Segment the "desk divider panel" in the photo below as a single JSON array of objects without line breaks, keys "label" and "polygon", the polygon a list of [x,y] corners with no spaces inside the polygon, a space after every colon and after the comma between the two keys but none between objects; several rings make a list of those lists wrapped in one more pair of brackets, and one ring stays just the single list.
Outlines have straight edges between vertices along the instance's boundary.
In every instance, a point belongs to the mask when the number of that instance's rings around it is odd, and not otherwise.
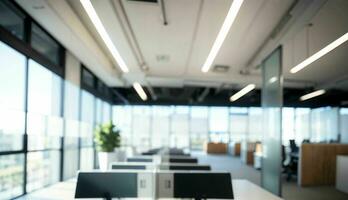
[{"label": "desk divider panel", "polygon": [[79,172],[75,194],[75,198],[103,198],[109,200],[113,198],[150,198],[154,199],[159,198],[187,198],[204,199],[208,198],[221,199],[233,199],[232,182],[230,173],[226,172],[154,172],[124,171],[111,171],[109,172],[95,171],[89,172]]}]

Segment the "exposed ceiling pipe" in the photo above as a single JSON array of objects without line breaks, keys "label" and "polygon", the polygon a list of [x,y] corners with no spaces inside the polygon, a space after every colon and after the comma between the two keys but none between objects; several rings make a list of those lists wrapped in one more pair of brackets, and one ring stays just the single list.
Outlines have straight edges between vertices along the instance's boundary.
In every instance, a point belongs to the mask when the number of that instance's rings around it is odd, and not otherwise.
[{"label": "exposed ceiling pipe", "polygon": [[262,45],[258,48],[247,64],[247,68],[243,70],[245,70],[249,71],[251,69],[249,68],[259,69],[260,67],[260,65],[254,66],[252,66],[252,62],[254,61],[257,56],[268,43],[271,40],[275,39],[284,28],[285,30],[286,25],[290,24],[289,23],[289,22],[293,16],[292,15],[292,11],[297,4],[299,0],[295,0],[287,11],[282,17],[276,26],[267,38],[263,41]]},{"label": "exposed ceiling pipe", "polygon": [[194,45],[196,42],[198,30],[198,28],[200,21],[202,13],[204,0],[200,0],[199,5],[199,7],[197,15],[197,19],[194,26],[194,31],[192,37],[190,46],[189,51],[185,65],[185,72],[183,73],[188,73],[189,63],[191,59]]},{"label": "exposed ceiling pipe", "polygon": [[155,102],[158,98],[152,86],[148,83],[147,82],[146,87],[147,89],[150,94],[151,97]]},{"label": "exposed ceiling pipe", "polygon": [[163,20],[164,27],[165,26],[169,25],[168,24],[167,18],[166,15],[165,5],[164,0],[159,0],[159,2],[161,9]]},{"label": "exposed ceiling pipe", "polygon": [[250,69],[258,69],[263,59],[272,52],[275,48],[289,39],[306,25],[318,11],[328,0],[316,0],[298,1],[298,0],[293,3],[275,28],[260,47],[254,54],[248,62],[245,68],[249,70]]},{"label": "exposed ceiling pipe", "polygon": [[142,53],[138,42],[136,37],[129,20],[128,16],[126,12],[122,1],[120,1],[112,0],[113,7],[117,16],[121,21],[122,29],[124,32],[128,42],[130,45],[131,49],[137,60],[139,66],[141,70],[146,72],[149,68],[146,64],[145,59]]},{"label": "exposed ceiling pipe", "polygon": [[210,92],[210,88],[205,88],[202,93],[198,96],[197,100],[199,101],[197,102],[202,102],[209,93]]}]

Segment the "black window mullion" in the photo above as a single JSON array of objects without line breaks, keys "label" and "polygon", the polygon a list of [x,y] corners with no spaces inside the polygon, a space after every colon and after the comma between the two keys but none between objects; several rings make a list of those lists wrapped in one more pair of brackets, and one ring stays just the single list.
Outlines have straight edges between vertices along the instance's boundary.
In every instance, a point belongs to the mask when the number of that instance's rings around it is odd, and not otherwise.
[{"label": "black window mullion", "polygon": [[[79,103],[78,110],[78,119],[79,123],[78,128],[78,164],[77,162],[78,166],[78,169],[80,169],[81,165],[80,167],[81,157],[81,151],[82,153],[81,148],[82,144],[81,143],[81,130],[82,114],[82,89],[80,89],[79,92],[79,96],[78,103],[79,101],[78,105]],[[82,75],[82,73],[80,74]],[[82,76],[80,77],[82,78]]]},{"label": "black window mullion", "polygon": [[65,153],[64,151],[65,133],[65,128],[64,113],[64,109],[65,103],[64,99],[65,95],[65,89],[64,78],[61,79],[60,101],[61,99],[60,116],[61,118],[63,123],[63,127],[62,131],[63,131],[62,135],[60,138],[60,167],[59,176],[60,176],[59,180],[62,181],[63,181],[64,177],[64,157]]},{"label": "black window mullion", "polygon": [[25,115],[24,128],[23,143],[24,159],[24,163],[23,188],[23,193],[26,194],[27,194],[27,188],[26,190],[27,180],[27,163],[28,145],[28,136],[27,132],[28,122],[28,92],[29,84],[28,86],[29,80],[29,59],[30,58],[26,57],[25,76],[25,90],[24,109]]},{"label": "black window mullion", "polygon": [[[94,168],[96,168],[98,164],[97,163],[97,156],[96,145],[93,138],[94,138],[94,135],[93,135],[92,136],[93,152],[93,156]],[[93,122],[93,130],[97,125],[96,119],[97,117],[97,99],[98,98],[94,97],[94,114],[93,119],[94,117]],[[93,134],[93,131],[92,133]]]}]

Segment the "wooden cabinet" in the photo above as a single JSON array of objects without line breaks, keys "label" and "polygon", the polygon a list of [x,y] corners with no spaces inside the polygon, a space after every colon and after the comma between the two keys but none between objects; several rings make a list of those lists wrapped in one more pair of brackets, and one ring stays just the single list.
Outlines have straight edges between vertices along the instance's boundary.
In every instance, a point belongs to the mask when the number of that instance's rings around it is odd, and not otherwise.
[{"label": "wooden cabinet", "polygon": [[336,180],[336,159],[337,155],[348,155],[348,145],[344,144],[302,144],[300,151],[299,172],[299,184],[302,186],[332,185],[334,185]]}]

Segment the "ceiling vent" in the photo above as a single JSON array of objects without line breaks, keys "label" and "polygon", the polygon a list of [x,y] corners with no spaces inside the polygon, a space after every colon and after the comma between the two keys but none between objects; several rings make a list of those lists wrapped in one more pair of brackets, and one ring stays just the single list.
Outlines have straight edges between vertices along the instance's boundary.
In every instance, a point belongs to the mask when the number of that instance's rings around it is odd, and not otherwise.
[{"label": "ceiling vent", "polygon": [[163,62],[161,63],[165,62],[169,62],[170,58],[170,56],[165,54],[160,54],[162,55],[156,55],[156,58],[157,62]]},{"label": "ceiling vent", "polygon": [[214,72],[221,73],[225,73],[229,71],[230,67],[226,65],[216,65],[214,66],[212,71]]}]

